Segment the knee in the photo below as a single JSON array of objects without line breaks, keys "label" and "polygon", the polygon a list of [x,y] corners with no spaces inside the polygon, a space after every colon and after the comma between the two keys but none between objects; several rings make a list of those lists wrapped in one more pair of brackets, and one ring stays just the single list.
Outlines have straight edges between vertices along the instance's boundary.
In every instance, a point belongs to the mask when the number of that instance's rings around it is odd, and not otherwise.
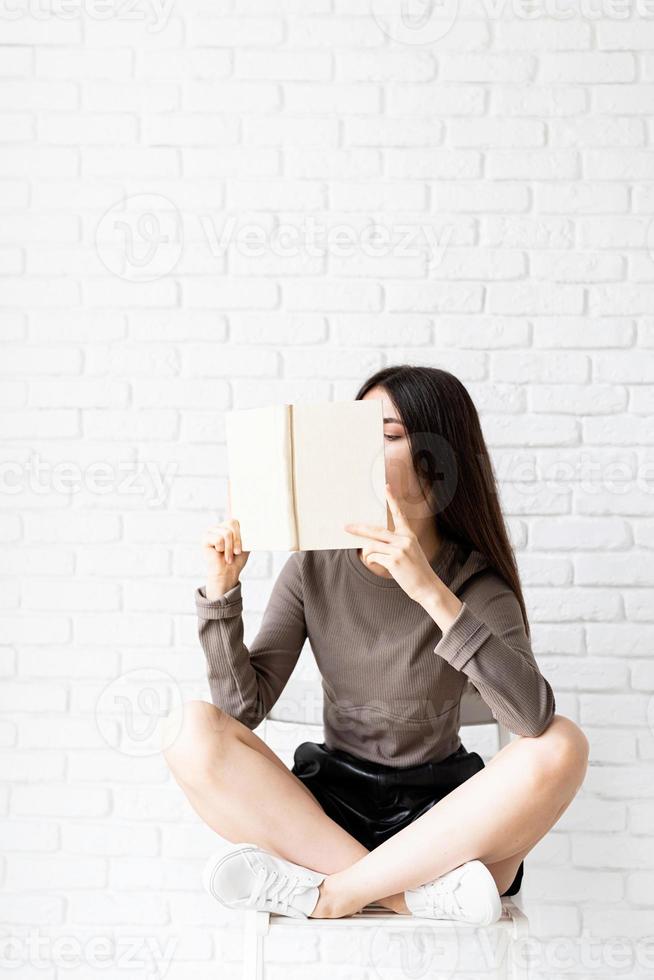
[{"label": "knee", "polygon": [[537,769],[540,775],[544,774],[549,778],[563,777],[567,779],[576,778],[578,789],[581,785],[587,771],[590,749],[589,740],[579,726],[570,719],[559,714],[555,714],[547,728],[537,737],[533,739]]},{"label": "knee", "polygon": [[176,777],[185,782],[191,784],[204,778],[210,773],[214,774],[218,771],[225,740],[230,731],[230,717],[211,703],[200,700],[190,700],[168,714],[163,723],[161,745],[162,753],[169,767]]}]

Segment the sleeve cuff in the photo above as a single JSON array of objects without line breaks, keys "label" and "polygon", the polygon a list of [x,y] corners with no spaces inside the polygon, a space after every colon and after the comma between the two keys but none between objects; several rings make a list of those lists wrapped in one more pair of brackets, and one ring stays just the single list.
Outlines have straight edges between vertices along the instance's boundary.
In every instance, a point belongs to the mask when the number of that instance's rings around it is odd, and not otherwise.
[{"label": "sleeve cuff", "polygon": [[230,589],[222,596],[214,600],[207,599],[204,586],[197,587],[195,591],[195,598],[197,614],[202,619],[220,619],[235,616],[241,613],[243,608],[241,585],[240,580],[234,587]]},{"label": "sleeve cuff", "polygon": [[434,648],[434,652],[441,656],[457,670],[461,670],[491,634],[488,625],[478,618],[464,601],[455,619],[446,630],[438,643]]}]

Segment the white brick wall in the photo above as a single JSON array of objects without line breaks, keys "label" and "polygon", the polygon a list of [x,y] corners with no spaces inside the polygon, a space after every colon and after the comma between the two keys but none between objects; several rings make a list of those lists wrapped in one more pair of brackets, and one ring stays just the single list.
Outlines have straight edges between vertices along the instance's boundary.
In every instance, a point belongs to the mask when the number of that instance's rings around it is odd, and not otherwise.
[{"label": "white brick wall", "polygon": [[[551,978],[558,943],[565,942],[576,972],[615,977],[614,942],[624,939],[630,978],[651,976],[647,947],[654,888],[653,515],[654,307],[654,6],[570,3],[571,16],[527,16],[526,4],[462,1],[444,10],[434,35],[379,29],[391,0],[215,0],[101,5],[91,0],[55,6],[3,4],[0,22],[0,301],[3,344],[0,429],[3,457],[0,771],[1,883],[2,950],[19,978],[168,976],[172,980],[240,976],[239,916],[222,916],[199,888],[199,870],[214,841],[133,722],[101,693],[114,678],[135,677],[132,695],[162,671],[182,697],[208,696],[191,595],[204,574],[198,540],[207,523],[223,518],[227,479],[222,411],[276,400],[350,398],[363,377],[385,364],[403,360],[446,367],[463,379],[481,412],[519,559],[540,664],[556,689],[558,710],[580,723],[592,741],[591,765],[583,793],[528,858],[523,895],[534,935],[544,938],[534,976]],[[308,933],[294,948],[272,945],[270,976],[380,977],[380,961],[355,934],[343,941]],[[253,637],[283,555],[252,555],[244,575],[248,638]]]}]

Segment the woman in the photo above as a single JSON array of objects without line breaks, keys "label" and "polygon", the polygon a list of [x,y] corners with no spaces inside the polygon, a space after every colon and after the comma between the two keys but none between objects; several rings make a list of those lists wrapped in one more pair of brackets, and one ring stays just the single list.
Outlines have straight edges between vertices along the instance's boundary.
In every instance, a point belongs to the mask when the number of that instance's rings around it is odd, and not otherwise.
[{"label": "woman", "polygon": [[[228,845],[209,859],[203,880],[212,895],[229,908],[260,908],[298,917],[342,917],[373,903],[400,913],[486,924],[501,916],[501,896],[519,890],[526,855],[559,819],[582,785],[588,762],[588,741],[577,725],[555,712],[555,697],[533,658],[527,616],[517,568],[500,509],[494,475],[474,404],[462,382],[445,370],[399,364],[377,372],[362,385],[356,399],[382,399],[389,528],[349,524],[346,529],[368,540],[362,548],[291,553],[276,581],[257,636],[248,649],[243,642],[241,573],[249,554],[241,550],[238,520],[230,518],[208,531],[204,544],[208,562],[207,585],[196,590],[200,638],[207,660],[212,702],[192,701],[184,706],[179,735],[164,753],[174,775],[198,814]],[[292,772],[253,731],[279,698],[308,637],[323,679],[325,742],[298,745]],[[479,754],[465,750],[458,735],[461,693],[470,680],[498,719],[517,736],[485,765]]]}]

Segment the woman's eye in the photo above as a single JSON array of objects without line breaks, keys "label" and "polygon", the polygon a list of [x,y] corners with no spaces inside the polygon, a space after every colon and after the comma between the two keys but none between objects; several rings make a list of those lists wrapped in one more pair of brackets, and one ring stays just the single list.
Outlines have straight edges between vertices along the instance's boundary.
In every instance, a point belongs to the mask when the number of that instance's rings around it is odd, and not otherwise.
[{"label": "woman's eye", "polygon": [[385,434],[385,438],[389,440],[390,441],[394,441],[402,437],[395,435],[393,435]]}]

